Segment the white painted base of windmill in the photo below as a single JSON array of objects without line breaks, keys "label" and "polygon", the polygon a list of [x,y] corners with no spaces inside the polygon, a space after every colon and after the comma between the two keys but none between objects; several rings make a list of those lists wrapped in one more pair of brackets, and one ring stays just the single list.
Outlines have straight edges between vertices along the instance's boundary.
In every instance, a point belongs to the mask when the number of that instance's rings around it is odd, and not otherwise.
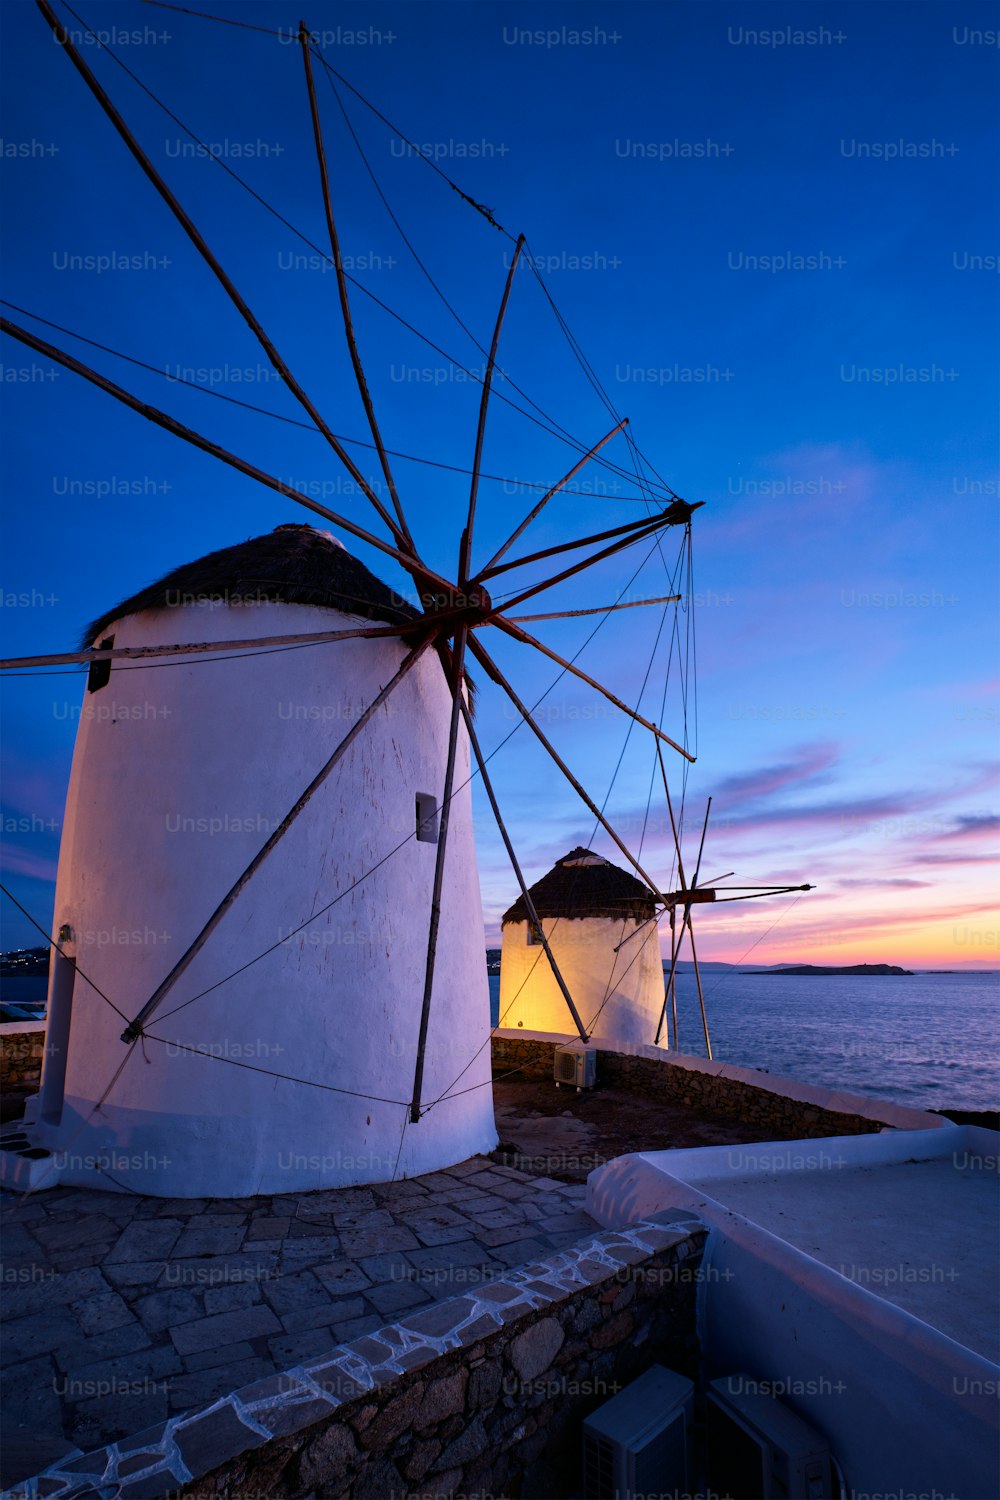
[{"label": "white painted base of windmill", "polygon": [[[26,1107],[24,1118],[9,1122],[0,1129],[0,1188],[18,1192],[24,1192],[55,1187],[60,1181],[59,1159],[38,1144],[37,1131]],[[29,1105],[37,1105],[37,1094],[25,1102]]]},{"label": "white painted base of windmill", "polygon": [[[631,919],[614,922],[604,918],[567,919],[545,917],[541,924],[588,1033],[594,1030],[619,1044],[652,1044],[663,1005],[663,971],[659,945],[654,934],[648,942],[650,924]],[[499,1012],[504,1028],[570,1034],[573,1028],[566,1002],[540,947],[530,942],[527,922],[506,922],[502,937]]]},{"label": "white painted base of windmill", "polygon": [[[106,1101],[99,1102],[126,1056],[122,1017],[85,982],[84,974],[131,1018],[364,708],[397,671],[406,649],[397,639],[363,640],[210,664],[113,671],[108,685],[85,697],[67,802],[54,915],[55,929],[70,928],[76,942],[53,960],[48,1009],[50,1028],[65,1027],[65,1078],[48,1055],[33,1141],[63,1159],[62,1183],[170,1197],[241,1196],[363,1184],[434,1171],[495,1147],[483,924],[472,831],[468,740],[460,735],[422,1100],[432,1106],[416,1125],[409,1122],[436,844],[413,837],[417,794],[442,795],[451,695],[435,653],[425,655],[351,747],[146,1027],[153,1037],[135,1044]],[[270,604],[251,609],[228,606],[151,609],[115,622],[116,647],[325,630],[370,622],[313,606]],[[88,933],[144,934],[143,942],[88,942]],[[337,904],[300,932],[294,930],[333,900]],[[81,972],[66,978],[73,954]]]}]

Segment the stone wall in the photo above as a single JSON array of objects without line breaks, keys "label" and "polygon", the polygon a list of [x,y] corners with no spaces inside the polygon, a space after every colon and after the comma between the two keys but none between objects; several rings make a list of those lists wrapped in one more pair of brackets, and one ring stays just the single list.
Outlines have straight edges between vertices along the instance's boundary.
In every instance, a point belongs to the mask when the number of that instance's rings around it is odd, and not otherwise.
[{"label": "stone wall", "polygon": [[39,1090],[45,1043],[45,1023],[40,1023],[33,1029],[13,1029],[0,1032],[0,1093],[3,1097],[3,1118],[10,1118],[21,1113],[24,1098]]},{"label": "stone wall", "polygon": [[16,1086],[23,1087],[31,1085],[38,1089],[45,1044],[45,1028],[43,1022],[34,1029],[20,1029],[0,1032],[0,1087]]},{"label": "stone wall", "polygon": [[307,1362],[129,1439],[47,1470],[39,1494],[66,1500],[106,1485],[124,1500],[156,1500],[159,1496],[321,1498],[325,1500],[399,1500],[413,1496],[497,1496],[538,1500],[581,1492],[582,1419],[655,1362],[695,1377],[698,1354],[695,1305],[706,1228],[698,1219],[676,1213],[589,1237],[541,1262],[517,1268]]},{"label": "stone wall", "polygon": [[[599,1040],[594,1044],[598,1053],[597,1082],[688,1107],[707,1118],[722,1121],[736,1120],[760,1129],[761,1139],[817,1138],[877,1131],[885,1124],[911,1123],[897,1117],[912,1113],[914,1127],[924,1119],[920,1111],[906,1111],[882,1101],[853,1099],[852,1103],[865,1109],[865,1113],[853,1112],[845,1100],[845,1109],[824,1107],[818,1100],[834,1098],[831,1091],[794,1084],[794,1095],[780,1091],[787,1081],[778,1079],[769,1087],[767,1074],[664,1054],[641,1055],[653,1049],[617,1050],[602,1047]],[[554,1040],[534,1036],[520,1037],[502,1033],[492,1036],[492,1058],[495,1077],[518,1069],[525,1077],[552,1079]]]}]

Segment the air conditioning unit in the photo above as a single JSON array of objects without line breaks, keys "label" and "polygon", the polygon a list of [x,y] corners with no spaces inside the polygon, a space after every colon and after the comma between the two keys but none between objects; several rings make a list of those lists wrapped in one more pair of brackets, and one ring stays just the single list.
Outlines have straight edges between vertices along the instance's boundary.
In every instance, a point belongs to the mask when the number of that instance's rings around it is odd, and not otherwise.
[{"label": "air conditioning unit", "polygon": [[578,1091],[593,1088],[596,1083],[596,1050],[580,1045],[562,1045],[554,1048],[554,1080],[557,1086],[564,1084],[576,1087]]},{"label": "air conditioning unit", "polygon": [[824,1438],[774,1397],[757,1389],[762,1383],[744,1375],[732,1375],[708,1384],[707,1459],[707,1482],[712,1493],[758,1500],[831,1500],[835,1493],[830,1449]]},{"label": "air conditioning unit", "polygon": [[656,1364],[587,1418],[583,1427],[583,1494],[586,1500],[632,1500],[639,1497],[681,1495],[689,1492],[690,1458],[690,1436],[694,1402],[694,1385],[689,1379]]}]

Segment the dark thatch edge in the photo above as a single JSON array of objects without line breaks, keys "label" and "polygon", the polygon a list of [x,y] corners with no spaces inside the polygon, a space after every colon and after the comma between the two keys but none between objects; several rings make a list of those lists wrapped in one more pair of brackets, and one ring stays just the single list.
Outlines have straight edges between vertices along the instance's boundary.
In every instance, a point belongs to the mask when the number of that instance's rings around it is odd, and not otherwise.
[{"label": "dark thatch edge", "polygon": [[362,562],[309,524],[284,524],[267,534],[217,551],[180,566],[99,616],[83,631],[82,649],[90,648],[115,620],[147,610],[176,608],[211,600],[242,607],[271,602],[315,606],[386,623],[420,619],[422,614],[368,570]]},{"label": "dark thatch edge", "polygon": [[[593,854],[590,850],[577,847],[559,860],[552,870],[528,889],[540,918],[555,917],[574,919],[603,917],[644,921],[654,917],[656,909],[655,897],[648,887],[626,871],[608,862],[598,865],[584,866],[567,863]],[[503,916],[502,925],[528,921],[528,911],[522,895]]]}]

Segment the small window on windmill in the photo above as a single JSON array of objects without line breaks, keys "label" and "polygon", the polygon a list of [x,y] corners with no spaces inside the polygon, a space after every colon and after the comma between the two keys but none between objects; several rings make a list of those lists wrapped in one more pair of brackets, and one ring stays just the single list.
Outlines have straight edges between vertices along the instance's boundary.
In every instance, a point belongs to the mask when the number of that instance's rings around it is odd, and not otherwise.
[{"label": "small window on windmill", "polygon": [[436,844],[438,840],[438,811],[437,800],[432,794],[424,793],[416,793],[416,839],[420,841]]},{"label": "small window on windmill", "polygon": [[528,946],[542,946],[542,934],[541,927],[529,920],[527,932],[527,942]]},{"label": "small window on windmill", "polygon": [[[109,657],[91,663],[89,669],[87,687],[88,692],[94,692],[106,686],[110,680],[112,661]],[[114,636],[109,636],[99,642],[98,650],[112,649],[114,642]]]}]

